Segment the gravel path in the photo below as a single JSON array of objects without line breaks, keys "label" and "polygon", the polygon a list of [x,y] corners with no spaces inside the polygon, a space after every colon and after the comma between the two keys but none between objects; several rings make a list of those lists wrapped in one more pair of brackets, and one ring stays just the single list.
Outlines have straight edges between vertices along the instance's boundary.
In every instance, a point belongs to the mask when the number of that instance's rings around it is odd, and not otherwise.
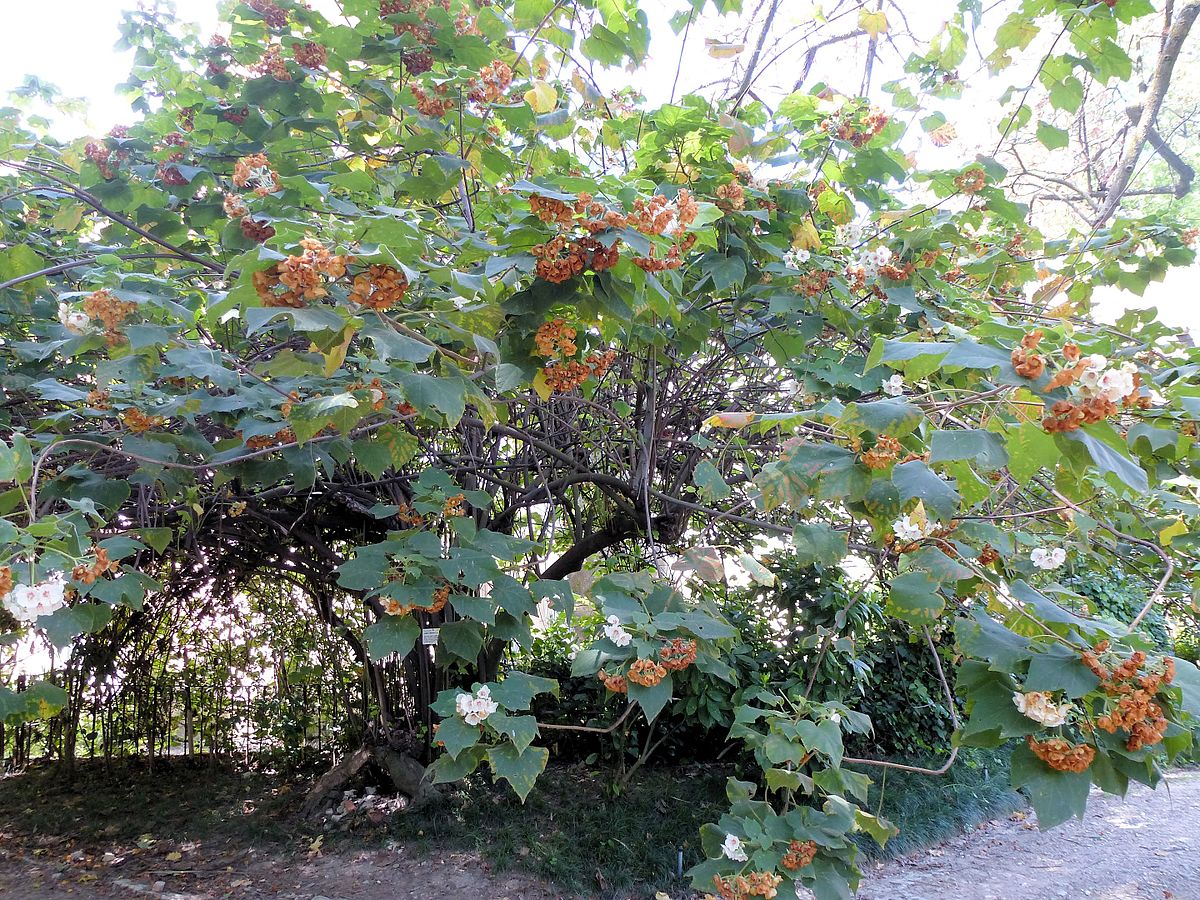
[{"label": "gravel path", "polygon": [[1038,831],[1032,813],[990,823],[938,847],[869,869],[858,894],[864,900],[1048,900],[1052,898],[1095,898],[1099,900],[1200,900],[1200,772],[1174,774],[1155,792],[1137,785],[1124,800],[1094,792],[1085,821],[1076,820],[1045,833]]}]

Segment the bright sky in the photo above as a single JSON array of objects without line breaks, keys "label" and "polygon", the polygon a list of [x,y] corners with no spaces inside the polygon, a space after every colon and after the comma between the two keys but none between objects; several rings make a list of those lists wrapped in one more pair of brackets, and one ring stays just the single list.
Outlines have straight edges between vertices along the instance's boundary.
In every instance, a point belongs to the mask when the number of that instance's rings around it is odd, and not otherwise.
[{"label": "bright sky", "polygon": [[[18,85],[25,74],[35,74],[56,84],[66,95],[85,98],[88,104],[87,122],[64,126],[65,133],[104,133],[113,125],[131,120],[128,105],[115,94],[114,87],[125,80],[133,55],[114,51],[121,11],[134,5],[137,0],[37,0],[31,3],[5,3],[5,27],[0,30],[0,92]],[[1143,299],[1114,290],[1104,292],[1097,310],[1106,318],[1116,317],[1123,308],[1157,306],[1163,322],[1189,328],[1200,338],[1200,305],[1193,300],[1195,279],[1200,271],[1195,268],[1175,271],[1163,283],[1151,285]],[[677,4],[651,0],[645,3],[656,37],[647,70],[636,78],[637,85],[654,104],[667,101],[678,60],[679,44],[665,23]],[[704,84],[713,62],[704,49],[702,38],[728,39],[732,36],[719,19],[697,21],[690,38],[680,81],[680,92]],[[965,104],[956,123],[962,140],[956,145],[957,153],[993,141],[992,134],[980,132],[995,113]],[[218,0],[175,0],[180,20],[199,23],[202,35],[213,33],[216,24]],[[938,31],[940,4],[930,4],[909,18],[920,38],[928,38]],[[838,59],[836,46],[820,59],[824,76],[836,82],[835,73],[860,70],[858,60]],[[895,75],[899,60],[883,58],[877,84]],[[784,62],[777,66],[764,87],[787,77],[797,67]],[[810,5],[801,0],[789,0],[788,11],[802,18]],[[606,87],[618,85],[627,73],[615,72],[603,80]],[[860,76],[856,73],[851,84],[836,84],[843,91],[855,91]],[[315,0],[314,7],[326,7],[330,0]]]}]

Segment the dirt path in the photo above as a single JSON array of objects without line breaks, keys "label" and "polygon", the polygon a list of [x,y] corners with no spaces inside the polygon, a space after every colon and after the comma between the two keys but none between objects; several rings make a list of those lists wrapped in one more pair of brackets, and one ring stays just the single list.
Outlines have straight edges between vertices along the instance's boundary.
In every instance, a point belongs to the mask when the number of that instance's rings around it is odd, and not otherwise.
[{"label": "dirt path", "polygon": [[994,822],[936,848],[868,870],[858,896],[863,900],[1036,900],[1085,897],[1108,900],[1200,900],[1200,773],[1175,774],[1156,792],[1137,786],[1124,801],[1096,793],[1091,800],[1086,818],[1044,833],[1038,831],[1032,816]]},{"label": "dirt path", "polygon": [[[1200,772],[1171,775],[1167,788],[1133,790],[1125,801],[1094,794],[1086,819],[1042,834],[1024,814],[991,823],[931,850],[869,868],[858,896],[864,900],[1036,900],[1091,898],[1098,900],[1200,900]],[[446,900],[555,900],[563,895],[549,885],[520,874],[494,875],[475,854],[453,853],[434,859],[397,847],[356,852],[344,850],[287,856],[236,846],[157,853],[116,858],[71,851],[63,838],[16,842],[11,834],[0,836],[0,898],[7,900],[46,900],[61,898],[151,897],[161,900]]]}]

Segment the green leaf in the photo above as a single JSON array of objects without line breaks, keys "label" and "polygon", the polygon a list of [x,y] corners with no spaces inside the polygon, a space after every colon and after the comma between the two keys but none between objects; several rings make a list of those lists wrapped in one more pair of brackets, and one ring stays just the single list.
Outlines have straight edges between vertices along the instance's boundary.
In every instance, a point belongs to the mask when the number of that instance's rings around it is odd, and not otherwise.
[{"label": "green leaf", "polygon": [[451,654],[470,663],[476,662],[483,645],[484,637],[481,623],[468,619],[461,619],[442,625],[439,630],[440,644]]},{"label": "green leaf", "polygon": [[693,473],[693,481],[699,489],[701,496],[708,500],[717,501],[726,499],[732,495],[732,490],[725,481],[720,472],[714,464],[707,460],[702,460],[696,467]]},{"label": "green leaf", "polygon": [[816,564],[831,566],[838,564],[848,553],[848,535],[823,524],[798,524],[794,530],[794,542],[796,558],[799,564],[806,566]]},{"label": "green leaf", "polygon": [[1026,484],[1034,474],[1043,469],[1053,469],[1061,453],[1053,437],[1035,423],[1024,423],[1018,427],[1009,429],[1006,434],[1006,440],[1009,472],[1021,484]]},{"label": "green leaf", "polygon": [[891,580],[887,611],[894,616],[915,625],[928,625],[936,621],[945,608],[945,600],[938,592],[938,582],[926,572],[917,570],[900,575]]},{"label": "green leaf", "polygon": [[1011,766],[1011,783],[1014,788],[1023,790],[1028,794],[1037,815],[1039,828],[1043,831],[1063,823],[1073,817],[1084,818],[1091,779],[1087,772],[1063,772],[1052,769],[1034,755],[1028,747],[1022,744],[1013,751]]},{"label": "green leaf", "polygon": [[55,646],[60,648],[68,646],[74,638],[81,634],[97,632],[106,626],[112,618],[112,607],[103,603],[78,603],[73,606],[61,608],[49,616],[42,616],[37,621],[37,625],[42,628]]},{"label": "green leaf", "polygon": [[899,829],[886,819],[872,815],[860,809],[855,809],[855,830],[870,835],[880,847],[884,847],[889,839],[899,833]]},{"label": "green leaf", "polygon": [[1078,654],[1059,644],[1053,644],[1033,654],[1025,681],[1025,690],[1030,691],[1065,691],[1067,698],[1076,699],[1093,690],[1099,685],[1099,678],[1084,666]]},{"label": "green leaf", "polygon": [[552,679],[533,675],[518,671],[510,671],[500,683],[489,684],[492,699],[506,710],[510,711],[527,709],[534,696],[540,693],[551,693],[557,696],[559,689],[558,681]]},{"label": "green leaf", "polygon": [[1053,150],[1068,146],[1069,142],[1069,133],[1064,129],[1055,126],[1043,120],[1039,120],[1036,131],[1037,139],[1048,149]]},{"label": "green leaf", "polygon": [[1086,426],[1076,431],[1068,432],[1062,437],[1083,444],[1096,467],[1101,473],[1110,473],[1135,492],[1144,495],[1149,489],[1148,477],[1145,470],[1123,453],[1103,440],[1092,430],[1093,426]]},{"label": "green leaf", "polygon": [[894,399],[882,399],[863,403],[855,402],[848,404],[840,419],[840,426],[849,433],[860,433],[864,431],[901,437],[910,433],[924,420],[924,414],[919,408],[902,400]]},{"label": "green leaf", "polygon": [[636,683],[632,681],[628,681],[628,695],[631,701],[636,702],[642,707],[648,722],[652,722],[671,698],[673,687],[672,678],[669,674],[656,685],[648,687]]},{"label": "green leaf", "polygon": [[537,778],[545,768],[549,757],[549,752],[545,748],[529,746],[522,751],[509,741],[488,750],[487,757],[496,777],[507,781],[520,798],[523,803],[534,786]]},{"label": "green leaf", "polygon": [[924,504],[925,508],[941,521],[950,521],[958,511],[961,498],[954,487],[935,474],[923,461],[915,460],[895,466],[892,472],[892,479],[902,500],[918,499]]},{"label": "green leaf", "polygon": [[447,754],[452,757],[456,757],[465,750],[479,743],[482,732],[481,726],[468,724],[459,715],[452,715],[443,719],[438,725],[436,739],[444,744]]},{"label": "green leaf", "polygon": [[1008,462],[1008,455],[1000,436],[992,432],[979,429],[936,430],[931,437],[930,463],[964,460],[973,461],[980,469],[993,470],[1003,467]]},{"label": "green leaf", "polygon": [[404,656],[412,649],[420,633],[420,627],[411,615],[403,616],[386,616],[366,628],[363,636],[371,659],[377,662],[393,653]]},{"label": "green leaf", "polygon": [[536,718],[530,715],[512,717],[499,713],[488,716],[487,722],[497,731],[509,737],[519,752],[523,752],[538,735],[538,724]]}]

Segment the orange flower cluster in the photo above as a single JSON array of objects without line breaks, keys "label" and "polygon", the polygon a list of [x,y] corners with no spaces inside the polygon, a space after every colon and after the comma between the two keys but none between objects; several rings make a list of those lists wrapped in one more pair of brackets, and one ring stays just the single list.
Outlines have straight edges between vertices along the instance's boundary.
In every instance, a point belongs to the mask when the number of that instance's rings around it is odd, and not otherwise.
[{"label": "orange flower cluster", "polygon": [[292,43],[293,56],[297,63],[306,69],[323,69],[327,63],[327,49],[322,45],[316,42]]},{"label": "orange flower cluster", "polygon": [[255,451],[281,445],[293,443],[297,440],[294,431],[289,427],[285,427],[270,435],[260,435],[249,438],[246,442],[247,449]]},{"label": "orange flower cluster", "polygon": [[640,658],[631,665],[628,675],[629,680],[645,687],[652,687],[658,684],[666,677],[668,673],[666,668],[653,660]]},{"label": "orange flower cluster", "polygon": [[559,235],[548,242],[534,246],[531,252],[537,260],[535,271],[537,276],[552,283],[561,283],[582,273],[587,266],[587,251],[576,241],[568,242],[566,237]]},{"label": "orange flower cluster", "polygon": [[849,121],[844,121],[839,124],[836,133],[838,138],[849,142],[856,148],[860,148],[881,132],[891,119],[882,110],[872,107],[861,124],[857,124]]},{"label": "orange flower cluster", "polygon": [[532,194],[528,199],[531,210],[541,221],[548,224],[553,223],[568,227],[573,225],[575,213],[583,211],[582,207],[587,205],[582,198],[587,197],[590,203],[590,195],[585,194],[581,195],[581,199],[573,206],[555,198],[551,198],[536,194]]},{"label": "orange flower cluster", "polygon": [[241,232],[245,238],[256,243],[263,243],[276,235],[276,229],[267,222],[255,220],[252,216],[246,215],[240,221]]},{"label": "orange flower cluster", "polygon": [[[270,307],[303,307],[309,302],[325,297],[328,293],[323,278],[335,279],[343,276],[352,257],[333,254],[316,239],[306,238],[301,241],[302,253],[275,264],[268,269],[255,272],[252,278],[253,284],[264,305]],[[276,291],[281,286],[286,289],[280,293]]]},{"label": "orange flower cluster", "polygon": [[170,160],[159,165],[157,171],[157,177],[164,186],[169,187],[180,187],[185,186],[190,182],[176,166],[170,163],[183,160],[183,154],[178,153],[172,155]]},{"label": "orange flower cluster", "polygon": [[577,334],[576,329],[567,325],[564,319],[560,317],[544,323],[539,327],[534,339],[539,355],[547,357],[565,357],[574,356],[578,350],[574,340]]},{"label": "orange flower cluster", "polygon": [[505,93],[512,84],[513,73],[509,65],[502,61],[496,59],[492,64],[482,68],[479,73],[478,80],[472,88],[468,96],[471,101],[478,103],[496,103],[503,99]]},{"label": "orange flower cluster", "polygon": [[1027,334],[1022,338],[1021,345],[1013,350],[1011,356],[1012,363],[1018,375],[1031,379],[1035,379],[1041,376],[1045,370],[1045,359],[1034,351],[1044,335],[1044,331],[1036,330]]},{"label": "orange flower cluster", "polygon": [[443,508],[442,513],[444,517],[456,517],[465,515],[465,497],[461,492],[446,499]]},{"label": "orange flower cluster", "polygon": [[14,585],[11,567],[7,566],[0,566],[0,597],[3,597],[10,593]]},{"label": "orange flower cluster", "polygon": [[279,189],[277,172],[272,168],[266,155],[259,153],[237,159],[232,177],[233,184],[240,189],[252,188],[258,196],[264,196],[274,192]]},{"label": "orange flower cluster", "polygon": [[425,517],[406,502],[400,506],[394,517],[401,523],[410,527],[422,527],[425,523]]},{"label": "orange flower cluster", "polygon": [[1166,656],[1143,674],[1139,674],[1148,660],[1143,651],[1135,651],[1110,670],[1099,657],[1108,650],[1108,642],[1102,642],[1081,655],[1083,662],[1101,681],[1100,687],[1111,698],[1118,698],[1116,706],[1096,719],[1097,726],[1110,734],[1124,728],[1130,735],[1126,744],[1127,749],[1136,750],[1159,743],[1169,725],[1161,706],[1152,699],[1162,687],[1171,683],[1175,675],[1174,661]]},{"label": "orange flower cluster", "polygon": [[223,206],[226,215],[232,218],[241,218],[248,215],[249,210],[241,196],[233,193],[228,193],[224,195]]},{"label": "orange flower cluster", "polygon": [[602,354],[590,354],[585,362],[572,361],[547,365],[544,370],[547,385],[555,392],[566,393],[581,385],[590,377],[602,377],[616,359],[616,351],[610,350]]},{"label": "orange flower cluster", "polygon": [[278,45],[270,45],[261,58],[251,68],[256,74],[273,77],[276,81],[285,82],[291,81],[291,75],[282,54],[282,47]]},{"label": "orange flower cluster", "polygon": [[823,292],[828,286],[831,276],[829,271],[817,269],[801,275],[797,280],[794,290],[810,298],[814,297]]},{"label": "orange flower cluster", "polygon": [[1093,746],[1086,744],[1074,745],[1062,738],[1053,738],[1039,742],[1031,735],[1026,738],[1030,751],[1054,770],[1079,773],[1085,771],[1094,760],[1096,751]]},{"label": "orange flower cluster", "polygon": [[699,211],[698,205],[688,190],[680,190],[673,205],[663,195],[654,195],[648,202],[638,198],[634,203],[634,211],[628,217],[628,226],[648,235],[661,235],[671,228],[673,221],[675,231],[682,231],[691,225]]},{"label": "orange flower cluster", "polygon": [[114,151],[106,144],[98,141],[88,142],[85,148],[85,157],[96,165],[102,175],[107,181],[115,177],[118,166],[127,158],[128,154],[125,150]]},{"label": "orange flower cluster", "polygon": [[908,262],[899,266],[890,263],[880,267],[879,274],[893,281],[905,281],[909,279],[915,271],[915,264]]},{"label": "orange flower cluster", "polygon": [[404,65],[411,75],[420,75],[432,70],[434,59],[432,53],[427,50],[420,50],[418,51],[408,51],[402,54],[401,58]]},{"label": "orange flower cluster", "polygon": [[981,550],[978,559],[980,565],[990,565],[999,561],[1001,557],[999,552],[989,544],[985,544]]},{"label": "orange flower cluster", "polygon": [[418,85],[412,85],[411,90],[417,101],[417,109],[421,114],[431,118],[439,118],[455,107],[456,101],[448,96],[449,90],[446,84],[438,84],[431,94]]},{"label": "orange flower cluster", "polygon": [[97,547],[94,552],[95,560],[91,565],[79,564],[72,569],[72,579],[84,584],[92,584],[105,574],[119,571],[120,565],[114,560],[110,560],[106,549]]},{"label": "orange flower cluster", "polygon": [[602,668],[597,674],[598,679],[600,680],[607,690],[615,693],[624,694],[628,693],[628,685],[625,677],[619,674],[611,674]]},{"label": "orange flower cluster", "polygon": [[260,14],[269,27],[282,28],[288,25],[288,17],[286,11],[271,0],[246,0],[248,6]]},{"label": "orange flower cluster", "polygon": [[120,415],[120,419],[129,430],[135,434],[141,434],[154,427],[158,427],[164,424],[166,420],[160,415],[148,415],[135,408],[130,408],[123,411]]},{"label": "orange flower cluster", "polygon": [[737,181],[720,185],[716,188],[717,206],[727,212],[745,210],[746,201],[744,187]]},{"label": "orange flower cluster", "polygon": [[399,14],[410,14],[417,18],[418,22],[395,23],[393,27],[394,33],[398,36],[406,33],[412,35],[420,43],[429,43],[432,39],[432,31],[425,23],[425,17],[429,9],[438,6],[449,12],[450,0],[380,0],[380,13],[381,17]]},{"label": "orange flower cluster", "polygon": [[695,640],[686,640],[677,638],[670,641],[660,649],[659,656],[662,666],[670,671],[682,671],[695,662],[697,655],[697,644]]},{"label": "orange flower cluster", "polygon": [[390,266],[374,264],[368,267],[367,271],[355,276],[349,298],[352,302],[371,309],[384,310],[402,302],[409,288],[409,281],[403,272]]},{"label": "orange flower cluster", "polygon": [[248,105],[237,108],[228,108],[221,111],[221,118],[236,125],[242,125],[248,117],[250,112]]},{"label": "orange flower cluster", "polygon": [[91,408],[100,411],[105,411],[111,409],[110,391],[94,389],[88,392],[85,402]]},{"label": "orange flower cluster", "polygon": [[727,877],[714,874],[713,883],[719,895],[726,900],[744,900],[751,897],[761,897],[765,900],[772,900],[777,894],[777,887],[782,881],[782,877],[771,872],[755,872],[750,874]]},{"label": "orange flower cluster", "polygon": [[794,840],[789,843],[789,848],[781,861],[782,866],[790,870],[795,870],[810,865],[817,853],[817,844],[812,841],[798,841]]},{"label": "orange flower cluster", "polygon": [[430,604],[404,604],[393,598],[382,598],[383,609],[386,614],[394,616],[406,615],[414,611],[421,611],[431,615],[438,613],[446,606],[450,593],[450,585],[444,585],[433,592]]},{"label": "orange flower cluster", "polygon": [[105,330],[107,342],[112,345],[124,339],[119,329],[124,323],[137,309],[137,303],[119,300],[106,288],[94,292],[84,299],[82,309],[89,319],[100,324]]},{"label": "orange flower cluster", "polygon": [[873,448],[861,456],[862,462],[869,468],[873,470],[880,470],[892,465],[904,448],[896,438],[888,435],[881,435],[877,440]]},{"label": "orange flower cluster", "polygon": [[[631,259],[632,263],[645,271],[653,273],[678,268],[682,265],[681,245],[671,245],[666,258],[658,258],[656,254],[656,248],[652,245],[648,256],[636,256]],[[689,235],[689,238],[694,238],[694,235]]]},{"label": "orange flower cluster", "polygon": [[961,192],[970,195],[976,194],[986,186],[986,173],[980,168],[972,168],[954,178],[954,183],[957,189]]}]

